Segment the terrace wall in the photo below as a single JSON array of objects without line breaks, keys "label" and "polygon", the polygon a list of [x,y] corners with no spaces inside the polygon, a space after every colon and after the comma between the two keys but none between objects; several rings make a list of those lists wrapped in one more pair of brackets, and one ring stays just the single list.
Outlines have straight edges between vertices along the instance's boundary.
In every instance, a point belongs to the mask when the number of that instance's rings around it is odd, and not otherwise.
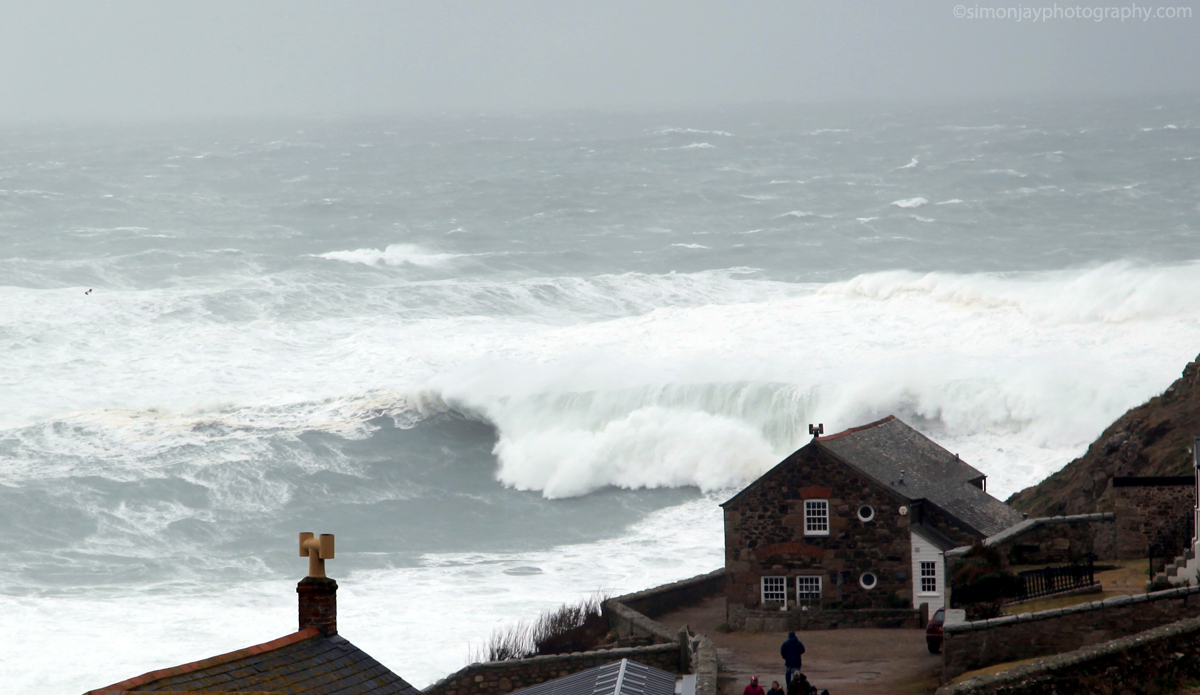
[{"label": "terrace wall", "polygon": [[1184,618],[1200,617],[1200,587],[1186,587],[1134,596],[1121,596],[1065,608],[971,622],[954,622],[950,611],[944,628],[943,655],[943,682],[965,672],[996,664],[1065,652],[1136,633]]},{"label": "terrace wall", "polygon": [[1139,693],[1143,695],[1164,695],[1175,692],[1184,681],[1200,678],[1200,618],[1182,620],[1125,637],[1042,659],[989,676],[977,677],[937,690],[935,695],[1046,695],[1107,695],[1117,693]]}]

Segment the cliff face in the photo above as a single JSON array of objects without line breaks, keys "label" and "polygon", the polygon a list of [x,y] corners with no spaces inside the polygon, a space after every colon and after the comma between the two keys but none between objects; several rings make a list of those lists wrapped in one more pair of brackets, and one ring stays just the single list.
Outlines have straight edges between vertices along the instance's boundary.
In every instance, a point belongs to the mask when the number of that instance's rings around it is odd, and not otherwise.
[{"label": "cliff face", "polygon": [[1032,517],[1096,512],[1098,500],[1113,476],[1167,476],[1192,474],[1192,438],[1200,434],[1200,356],[1185,368],[1181,377],[1160,395],[1128,411],[1111,425],[1089,447],[1086,453],[1040,483],[1013,495],[1007,502]]}]

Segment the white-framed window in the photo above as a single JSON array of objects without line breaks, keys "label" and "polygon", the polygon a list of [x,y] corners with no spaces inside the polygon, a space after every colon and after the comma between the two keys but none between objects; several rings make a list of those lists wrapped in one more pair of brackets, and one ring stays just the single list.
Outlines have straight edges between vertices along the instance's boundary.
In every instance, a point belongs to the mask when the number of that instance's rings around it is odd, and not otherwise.
[{"label": "white-framed window", "polygon": [[762,603],[782,603],[786,605],[787,592],[786,581],[786,577],[778,576],[763,576],[761,580]]},{"label": "white-framed window", "polygon": [[871,572],[864,572],[860,577],[860,586],[867,590],[870,590],[876,587],[878,580],[875,574]]},{"label": "white-framed window", "polygon": [[937,594],[937,563],[932,561],[920,561],[920,592],[923,594]]},{"label": "white-framed window", "polygon": [[798,604],[802,606],[809,605],[816,605],[820,603],[822,587],[822,578],[819,576],[796,576],[796,584]]},{"label": "white-framed window", "polygon": [[827,499],[808,499],[804,501],[805,523],[805,535],[829,535],[829,504]]},{"label": "white-framed window", "polygon": [[858,508],[857,515],[860,521],[867,522],[871,521],[875,516],[875,510],[869,505],[862,505]]}]

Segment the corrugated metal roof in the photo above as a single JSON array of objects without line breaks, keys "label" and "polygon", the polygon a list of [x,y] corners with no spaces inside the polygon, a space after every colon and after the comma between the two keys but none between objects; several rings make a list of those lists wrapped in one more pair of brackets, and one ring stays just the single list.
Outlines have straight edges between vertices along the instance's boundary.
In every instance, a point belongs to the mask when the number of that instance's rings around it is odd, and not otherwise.
[{"label": "corrugated metal roof", "polygon": [[673,674],[626,659],[576,673],[565,677],[549,681],[514,692],[523,695],[674,695],[676,678]]}]

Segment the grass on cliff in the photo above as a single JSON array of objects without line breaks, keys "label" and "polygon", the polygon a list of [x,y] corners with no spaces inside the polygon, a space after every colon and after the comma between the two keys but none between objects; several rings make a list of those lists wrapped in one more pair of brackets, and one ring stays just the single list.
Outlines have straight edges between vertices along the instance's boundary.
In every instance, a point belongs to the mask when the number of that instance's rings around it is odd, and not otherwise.
[{"label": "grass on cliff", "polygon": [[554,610],[543,613],[530,623],[523,620],[511,625],[495,629],[483,645],[469,647],[469,662],[502,661],[551,654],[559,654],[592,650],[604,642],[609,630],[607,619],[603,616],[603,605],[609,595],[596,594],[572,604],[565,604]]}]

